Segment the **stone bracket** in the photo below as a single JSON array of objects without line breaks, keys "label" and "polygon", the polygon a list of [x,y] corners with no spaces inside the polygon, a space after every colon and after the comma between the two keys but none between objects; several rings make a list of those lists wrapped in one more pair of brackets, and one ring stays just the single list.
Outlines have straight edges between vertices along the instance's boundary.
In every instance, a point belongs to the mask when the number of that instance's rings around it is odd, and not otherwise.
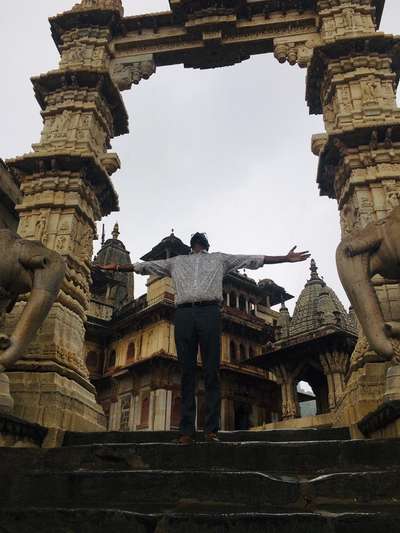
[{"label": "stone bracket", "polygon": [[118,88],[122,91],[131,89],[132,85],[138,85],[142,79],[149,79],[156,71],[156,66],[153,54],[144,54],[135,56],[117,59],[112,62],[111,67],[111,76]]},{"label": "stone bracket", "polygon": [[310,64],[313,54],[314,48],[320,44],[321,40],[319,35],[316,32],[315,35],[304,35],[293,38],[282,37],[274,39],[274,56],[280,63],[284,63],[287,61],[291,66],[298,64],[300,68],[306,68]]}]

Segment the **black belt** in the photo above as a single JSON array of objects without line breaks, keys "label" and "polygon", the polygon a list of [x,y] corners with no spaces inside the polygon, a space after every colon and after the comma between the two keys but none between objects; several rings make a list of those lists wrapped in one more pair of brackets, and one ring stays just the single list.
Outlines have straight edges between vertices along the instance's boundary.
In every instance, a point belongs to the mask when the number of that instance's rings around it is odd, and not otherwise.
[{"label": "black belt", "polygon": [[220,306],[220,302],[217,300],[213,300],[211,301],[202,301],[189,303],[185,303],[177,305],[177,308],[185,308],[198,307],[202,307],[216,305]]}]

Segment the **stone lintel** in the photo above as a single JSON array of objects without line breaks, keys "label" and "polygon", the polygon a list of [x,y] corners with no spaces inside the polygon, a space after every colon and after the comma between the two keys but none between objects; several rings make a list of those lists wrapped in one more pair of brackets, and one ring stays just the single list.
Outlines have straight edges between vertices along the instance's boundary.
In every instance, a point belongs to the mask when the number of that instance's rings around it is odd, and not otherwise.
[{"label": "stone lintel", "polygon": [[16,172],[27,175],[30,175],[42,172],[62,171],[80,172],[83,179],[89,181],[95,192],[101,208],[102,216],[106,216],[112,212],[119,211],[118,196],[109,177],[107,172],[103,166],[93,154],[78,154],[66,153],[50,154],[30,153],[7,162],[7,164]]},{"label": "stone lintel", "polygon": [[231,65],[247,59],[252,55],[274,52],[274,40],[280,37],[290,39],[298,37],[298,46],[313,41],[317,35],[316,18],[315,12],[309,11],[302,13],[291,11],[283,18],[279,13],[274,13],[272,18],[267,18],[262,14],[256,16],[250,20],[248,18],[235,20],[221,17],[202,18],[195,25],[193,20],[186,24],[172,21],[169,26],[159,26],[156,31],[153,26],[151,31],[142,29],[138,21],[127,25],[125,33],[113,40],[111,46],[117,60],[138,55],[149,54],[153,55],[156,66],[162,66],[182,63],[189,68],[212,68]]},{"label": "stone lintel", "polygon": [[36,99],[43,110],[46,108],[46,98],[49,94],[58,90],[67,90],[74,87],[97,89],[106,101],[113,116],[114,135],[117,136],[129,133],[128,122],[128,115],[120,93],[112,80],[108,71],[104,71],[96,72],[92,70],[82,69],[74,69],[74,71],[62,70],[52,71],[31,79],[34,87]]},{"label": "stone lintel", "polygon": [[[315,0],[247,0],[247,3],[241,5],[237,12],[237,19],[245,21],[260,14],[267,19],[276,14],[286,15],[295,12],[302,14],[305,12],[311,12],[316,13],[317,8]],[[185,18],[182,10],[182,6],[185,2],[181,0],[170,0],[171,10],[167,11],[124,17],[122,21],[123,27],[125,32],[136,31],[153,30],[157,32],[164,28],[170,28],[184,23]],[[373,0],[372,3],[376,10],[376,21],[378,28],[381,21],[385,0]]]}]

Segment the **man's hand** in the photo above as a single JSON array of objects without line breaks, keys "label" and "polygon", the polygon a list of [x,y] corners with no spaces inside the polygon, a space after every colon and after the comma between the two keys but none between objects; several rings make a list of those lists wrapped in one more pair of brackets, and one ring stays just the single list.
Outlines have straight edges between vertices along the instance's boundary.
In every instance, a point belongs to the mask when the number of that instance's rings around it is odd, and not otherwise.
[{"label": "man's hand", "polygon": [[113,263],[112,264],[100,265],[93,265],[93,268],[97,270],[113,271],[117,271],[117,269],[118,265]]},{"label": "man's hand", "polygon": [[311,255],[309,251],[297,252],[295,251],[297,247],[298,246],[294,246],[289,252],[286,257],[287,261],[288,262],[292,263],[305,261],[311,257]]}]

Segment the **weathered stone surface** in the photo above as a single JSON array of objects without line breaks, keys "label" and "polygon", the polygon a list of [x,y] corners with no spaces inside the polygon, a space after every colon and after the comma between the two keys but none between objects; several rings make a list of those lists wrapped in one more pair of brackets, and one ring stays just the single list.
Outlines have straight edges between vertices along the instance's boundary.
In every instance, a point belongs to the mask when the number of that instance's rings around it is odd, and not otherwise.
[{"label": "weathered stone surface", "polygon": [[12,511],[0,511],[1,533],[73,533],[108,533],[112,531],[120,533],[197,533],[274,533],[374,533],[384,531],[388,533],[398,533],[398,526],[400,515],[389,515],[381,513],[349,513],[331,517],[309,514],[242,514],[238,513],[214,515],[201,514],[196,516],[167,514],[168,515],[144,515],[123,511],[78,509],[74,510],[63,509],[53,510],[17,509]]},{"label": "weathered stone surface", "polygon": [[[142,435],[148,442],[121,444],[93,444],[50,449],[0,449],[0,533],[101,533],[111,531],[141,533],[240,533],[374,533],[397,533],[400,492],[400,440],[380,441],[351,441],[343,439],[343,432],[336,432],[337,440],[318,440],[319,435],[336,435],[333,430],[300,433],[315,436],[314,441],[268,442],[267,436],[283,432],[259,432],[247,434],[248,442],[233,439],[236,434],[228,434],[231,441],[213,445],[202,443],[188,447],[162,441],[161,433]],[[249,438],[261,435],[265,439],[252,443]]]},{"label": "weathered stone surface", "polygon": [[[8,414],[0,413],[0,446],[21,447],[33,446],[40,447],[43,443],[49,430],[37,424],[33,424]],[[20,457],[17,452],[14,465],[20,464]],[[11,450],[4,449],[0,450],[4,453]]]},{"label": "weathered stone surface", "polygon": [[18,509],[11,511],[0,511],[0,533],[7,533],[109,533],[113,531],[120,533],[147,533],[154,530],[155,519],[137,516],[133,513],[105,510],[69,510],[65,509],[57,510]]},{"label": "weathered stone surface", "polygon": [[[393,401],[385,402],[376,409],[368,414],[359,422],[358,427],[362,434],[369,437],[393,437],[398,435],[398,427],[400,423],[400,400],[395,400]],[[390,433],[394,430],[394,434]]]},{"label": "weathered stone surface", "polygon": [[[279,430],[250,432],[248,431],[220,432],[219,437],[223,442],[243,442],[256,441],[279,442],[302,441],[309,441],[316,440],[320,441],[333,440],[343,440],[348,439],[350,435],[348,428],[341,428],[312,429],[296,430]],[[118,443],[163,442],[171,442],[179,436],[179,432],[167,431],[161,431],[149,432],[145,431],[129,432],[114,432],[87,433],[67,432],[64,439],[64,446],[99,443]],[[196,437],[200,441],[204,439],[203,434],[199,432]]]},{"label": "weathered stone surface", "polygon": [[2,501],[0,506],[9,508],[29,506],[42,508],[50,505],[55,508],[59,507],[76,508],[83,506],[87,508],[103,508],[129,510],[140,512],[165,512],[172,509],[193,512],[208,511],[264,511],[272,508],[279,509],[289,508],[294,509],[303,507],[300,501],[300,484],[293,479],[284,480],[260,473],[184,471],[155,470],[151,471],[83,472],[29,472],[15,476],[5,476],[7,483],[1,482]]},{"label": "weathered stone surface", "polygon": [[16,471],[32,470],[43,471],[50,469],[55,472],[72,471],[105,471],[160,470],[167,468],[176,471],[200,470],[207,471],[212,464],[212,470],[229,471],[233,469],[241,471],[297,476],[308,478],[321,474],[344,472],[357,472],[380,471],[391,468],[400,469],[400,440],[394,439],[389,441],[373,440],[318,442],[271,443],[265,442],[233,443],[222,443],[217,446],[203,444],[187,447],[180,447],[172,443],[98,444],[32,451],[26,450],[1,449],[0,454],[0,473],[4,473],[11,468]]}]

